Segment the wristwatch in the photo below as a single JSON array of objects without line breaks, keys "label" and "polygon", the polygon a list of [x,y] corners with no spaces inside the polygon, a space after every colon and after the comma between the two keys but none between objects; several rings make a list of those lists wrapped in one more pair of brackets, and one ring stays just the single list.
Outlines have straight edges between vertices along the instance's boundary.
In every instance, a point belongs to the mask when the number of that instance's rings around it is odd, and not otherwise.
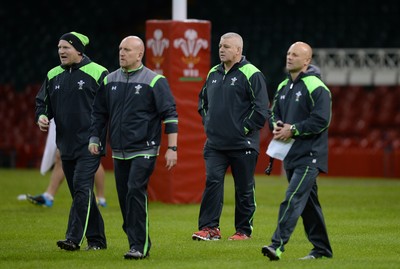
[{"label": "wristwatch", "polygon": [[170,149],[174,151],[177,151],[177,146],[168,146],[168,149]]},{"label": "wristwatch", "polygon": [[297,130],[295,125],[291,125],[290,130],[293,136],[294,135],[295,135]]}]

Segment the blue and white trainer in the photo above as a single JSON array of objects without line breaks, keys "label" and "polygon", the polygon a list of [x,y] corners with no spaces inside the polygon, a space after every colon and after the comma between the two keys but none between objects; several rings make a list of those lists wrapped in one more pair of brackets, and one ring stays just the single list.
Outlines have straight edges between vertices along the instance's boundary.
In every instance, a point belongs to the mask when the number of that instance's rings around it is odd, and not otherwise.
[{"label": "blue and white trainer", "polygon": [[34,196],[27,194],[26,197],[28,201],[36,205],[42,206],[45,207],[52,207],[54,201],[47,198],[42,194]]}]

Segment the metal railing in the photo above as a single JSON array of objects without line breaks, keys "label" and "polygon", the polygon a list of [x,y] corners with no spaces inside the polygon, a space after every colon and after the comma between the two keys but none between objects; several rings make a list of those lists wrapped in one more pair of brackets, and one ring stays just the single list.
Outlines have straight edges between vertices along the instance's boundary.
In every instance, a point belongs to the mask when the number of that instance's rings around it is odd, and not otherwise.
[{"label": "metal railing", "polygon": [[345,48],[318,48],[313,50],[313,63],[320,68],[327,84],[336,85],[400,85],[400,48],[359,48],[355,49]]}]

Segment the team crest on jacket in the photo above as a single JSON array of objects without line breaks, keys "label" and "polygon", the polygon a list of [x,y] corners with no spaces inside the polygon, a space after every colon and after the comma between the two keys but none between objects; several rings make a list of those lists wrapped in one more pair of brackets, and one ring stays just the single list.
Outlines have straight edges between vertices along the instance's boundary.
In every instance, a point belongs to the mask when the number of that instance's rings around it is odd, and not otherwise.
[{"label": "team crest on jacket", "polygon": [[231,84],[230,85],[234,86],[236,81],[237,81],[237,78],[235,77],[234,76],[231,80]]},{"label": "team crest on jacket", "polygon": [[302,95],[300,91],[299,90],[296,94],[296,97],[295,101],[298,102],[299,102],[299,99],[301,95]]},{"label": "team crest on jacket", "polygon": [[135,94],[140,94],[140,90],[142,87],[140,84],[138,86],[137,84],[134,88],[136,89]]},{"label": "team crest on jacket", "polygon": [[83,87],[85,83],[83,80],[78,81],[77,83],[79,87],[78,88],[79,90],[83,90]]}]

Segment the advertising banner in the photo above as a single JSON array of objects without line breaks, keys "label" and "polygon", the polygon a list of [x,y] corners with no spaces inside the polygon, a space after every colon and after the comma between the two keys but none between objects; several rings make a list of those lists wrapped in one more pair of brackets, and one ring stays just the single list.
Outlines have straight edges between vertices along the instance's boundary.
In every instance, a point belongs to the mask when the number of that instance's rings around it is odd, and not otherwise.
[{"label": "advertising banner", "polygon": [[167,136],[163,134],[161,147],[155,170],[150,180],[149,187],[149,199],[169,203],[199,203],[205,186],[205,166],[203,158],[203,146],[205,142],[205,136],[200,116],[198,112],[198,97],[210,68],[210,53],[211,25],[210,21],[194,20],[175,21],[171,20],[148,20],[146,24],[146,42],[145,65],[156,72],[163,75],[167,78],[176,101],[179,122],[178,127],[178,164],[169,172],[165,167],[165,154],[167,146]]}]

